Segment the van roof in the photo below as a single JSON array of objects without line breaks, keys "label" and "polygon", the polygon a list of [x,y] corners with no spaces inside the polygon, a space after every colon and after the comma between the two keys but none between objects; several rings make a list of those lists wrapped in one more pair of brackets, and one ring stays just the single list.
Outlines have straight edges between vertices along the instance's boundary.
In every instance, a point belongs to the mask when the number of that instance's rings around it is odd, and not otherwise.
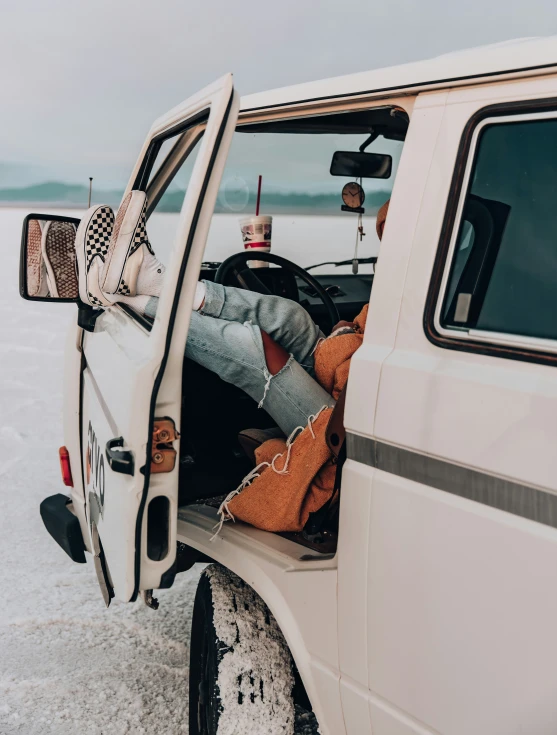
[{"label": "van roof", "polygon": [[431,59],[295,85],[249,95],[242,98],[241,111],[245,111],[319,100],[324,98],[354,96],[369,93],[393,92],[411,90],[417,92],[424,87],[449,87],[490,76],[511,77],[529,71],[541,73],[551,67],[557,67],[557,36],[536,38],[523,38],[450,53]]}]

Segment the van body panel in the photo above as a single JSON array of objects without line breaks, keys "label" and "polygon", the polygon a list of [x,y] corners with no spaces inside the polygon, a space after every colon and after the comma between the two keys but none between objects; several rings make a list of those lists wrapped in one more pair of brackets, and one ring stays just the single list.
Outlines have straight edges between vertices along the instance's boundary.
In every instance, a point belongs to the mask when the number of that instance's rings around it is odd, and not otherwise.
[{"label": "van body panel", "polygon": [[73,486],[69,491],[72,502],[73,512],[78,518],[85,547],[87,551],[91,552],[91,547],[86,515],[86,506],[83,477],[83,469],[81,459],[81,429],[80,425],[81,395],[81,365],[82,357],[81,346],[83,331],[74,321],[68,328],[65,345],[64,376],[63,427],[64,444],[69,452],[70,464],[72,474]]},{"label": "van body panel", "polygon": [[394,346],[414,231],[420,212],[423,195],[444,112],[446,93],[425,94],[425,109],[420,107],[420,97],[416,102],[401,157],[389,208],[389,217],[384,232],[371,296],[363,346],[353,357],[351,363],[344,422],[347,430],[369,436],[373,436],[376,405],[382,364]]},{"label": "van body panel", "polygon": [[395,90],[415,94],[434,87],[447,89],[463,85],[490,83],[502,78],[514,78],[525,75],[531,77],[537,74],[542,75],[557,67],[554,35],[552,37],[521,39],[474,48],[441,55],[436,58],[295,85],[253,94],[242,98],[241,111],[270,108],[337,97],[347,97],[372,93],[392,96]]},{"label": "van body panel", "polygon": [[[557,373],[551,367],[466,352],[440,349],[427,340],[423,327],[423,315],[445,208],[437,205],[447,200],[458,149],[464,128],[472,115],[485,106],[485,98],[477,99],[475,90],[470,90],[472,101],[466,105],[459,90],[457,104],[449,105],[424,197],[421,217],[415,232],[396,341],[396,348],[384,364],[374,435],[378,439],[531,485],[557,491],[557,469],[554,450],[557,429],[554,407],[557,384]],[[493,101],[525,98],[528,83],[521,82],[514,85],[514,96],[510,91],[510,85],[497,85],[493,92]],[[557,96],[557,76],[544,80],[545,96]],[[396,421],[399,411],[408,418],[405,422]]]},{"label": "van body panel", "polygon": [[[501,358],[470,351],[444,349],[430,342],[424,330],[424,312],[455,167],[465,165],[458,158],[462,136],[469,119],[486,105],[557,97],[557,79],[551,76],[450,92],[411,244],[394,241],[388,227],[385,240],[393,249],[411,246],[394,348],[382,365],[372,438],[399,456],[399,464],[388,472],[375,467],[372,478],[368,560],[368,609],[367,618],[369,689],[373,734],[423,732],[460,733],[550,733],[554,729],[557,716],[552,685],[556,675],[556,637],[550,634],[557,609],[557,598],[550,582],[557,563],[557,532],[549,515],[546,524],[528,520],[529,502],[535,503],[539,491],[557,493],[557,463],[554,449],[557,443],[557,373],[552,366]],[[475,486],[455,487],[461,467],[473,472],[487,488],[483,497]],[[447,462],[444,482],[428,458]],[[521,504],[512,505],[511,491],[516,486],[523,489]],[[385,273],[378,267],[372,302]],[[489,499],[489,483],[500,496]],[[350,427],[362,435],[365,424]]]},{"label": "van body panel", "polygon": [[368,562],[367,554],[361,552],[369,546],[372,477],[375,469],[347,458],[343,470],[343,485],[340,512],[338,560],[338,611],[339,619],[338,640],[341,675],[341,695],[346,724],[347,733],[371,733],[371,723],[368,706],[368,664],[367,625],[368,603],[367,596]]},{"label": "van body panel", "polygon": [[[378,472],[373,482],[369,556],[368,599],[369,691],[436,732],[460,735],[471,732],[488,733],[545,733],[553,732],[557,716],[553,685],[557,674],[557,638],[550,634],[557,611],[557,594],[551,582],[557,567],[557,532],[538,524],[388,473]],[[391,729],[374,728],[374,733],[391,733]]]}]

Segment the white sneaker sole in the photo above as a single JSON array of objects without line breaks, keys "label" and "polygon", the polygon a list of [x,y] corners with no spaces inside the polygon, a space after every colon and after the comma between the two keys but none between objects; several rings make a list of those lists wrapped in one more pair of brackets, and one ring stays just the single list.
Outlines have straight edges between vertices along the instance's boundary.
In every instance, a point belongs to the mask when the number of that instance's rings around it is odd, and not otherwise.
[{"label": "white sneaker sole", "polygon": [[119,208],[101,279],[101,288],[104,293],[131,296],[136,295],[137,285],[137,279],[143,260],[143,250],[142,246],[147,240],[145,225],[145,213],[147,202],[146,194],[141,191],[131,191],[124,200]]},{"label": "white sneaker sole", "polygon": [[100,278],[109,246],[114,224],[114,211],[107,205],[91,207],[84,215],[78,228],[75,243],[78,273],[79,295],[82,302],[95,306],[112,306],[111,302],[104,296],[100,287]]},{"label": "white sneaker sole", "polygon": [[46,277],[51,298],[78,298],[78,282],[76,264],[76,254],[75,250],[76,228],[71,222],[65,222],[47,221],[42,234],[41,251],[46,270]]}]

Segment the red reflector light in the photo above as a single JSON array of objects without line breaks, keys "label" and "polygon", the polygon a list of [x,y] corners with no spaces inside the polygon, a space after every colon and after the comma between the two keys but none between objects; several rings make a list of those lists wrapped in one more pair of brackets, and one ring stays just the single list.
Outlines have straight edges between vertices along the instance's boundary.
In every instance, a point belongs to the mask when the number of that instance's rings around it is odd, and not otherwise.
[{"label": "red reflector light", "polygon": [[66,447],[62,446],[59,450],[59,455],[61,472],[64,485],[71,487],[73,487],[73,482],[70,461],[69,453]]}]

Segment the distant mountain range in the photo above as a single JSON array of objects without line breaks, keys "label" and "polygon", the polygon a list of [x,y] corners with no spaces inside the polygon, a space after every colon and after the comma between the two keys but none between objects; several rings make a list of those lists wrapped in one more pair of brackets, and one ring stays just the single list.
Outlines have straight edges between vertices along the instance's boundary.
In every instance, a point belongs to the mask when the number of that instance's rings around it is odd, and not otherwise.
[{"label": "distant mountain range", "polygon": [[[39,184],[14,188],[0,188],[0,206],[24,205],[29,206],[44,206],[70,208],[85,208],[88,200],[88,190],[87,186],[54,182],[46,182]],[[262,198],[261,207],[264,214],[284,214],[288,213],[309,214],[339,214],[342,202],[339,186],[339,193],[321,193],[266,191]],[[180,189],[168,190],[157,206],[157,211],[175,213],[180,211],[185,193]],[[255,211],[255,192],[250,192],[246,205],[240,210],[227,206],[223,201],[224,197],[219,196],[215,210],[216,213],[245,214]],[[374,214],[390,195],[390,191],[374,190],[366,194],[365,209],[370,214]],[[105,203],[117,208],[121,200],[122,191],[116,190],[99,191],[93,190],[93,203]]]},{"label": "distant mountain range", "polygon": [[[68,207],[86,207],[88,199],[88,187],[81,185],[52,182],[19,187],[0,189],[0,205],[15,204],[47,204]],[[94,202],[104,202],[116,206],[120,203],[122,191],[108,191],[94,192]]]}]

